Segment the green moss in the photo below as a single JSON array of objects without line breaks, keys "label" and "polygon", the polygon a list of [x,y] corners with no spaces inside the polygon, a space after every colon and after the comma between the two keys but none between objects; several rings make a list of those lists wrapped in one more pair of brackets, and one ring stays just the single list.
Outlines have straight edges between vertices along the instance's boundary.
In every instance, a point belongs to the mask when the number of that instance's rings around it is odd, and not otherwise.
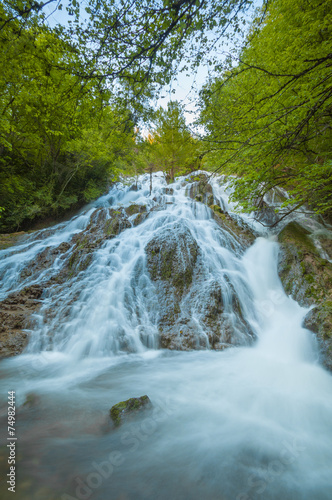
[{"label": "green moss", "polygon": [[315,246],[309,235],[311,233],[296,222],[291,222],[280,232],[279,237],[279,242],[284,243],[291,243],[296,245],[298,249],[304,250],[318,255],[318,251]]},{"label": "green moss", "polygon": [[313,275],[312,274],[308,274],[304,276],[306,277],[305,278],[308,283],[314,283],[315,281],[315,279]]},{"label": "green moss", "polygon": [[68,265],[70,269],[73,269],[75,266],[79,258],[79,256],[78,252],[73,252],[70,257],[68,261]]},{"label": "green moss", "polygon": [[80,260],[78,269],[79,271],[83,271],[83,270],[87,269],[92,261],[92,254],[89,254]]},{"label": "green moss", "polygon": [[126,207],[126,212],[128,216],[130,216],[132,215],[140,212],[140,206],[138,205],[132,204],[134,205],[130,205],[127,209]]},{"label": "green moss", "polygon": [[112,218],[114,219],[109,219],[105,222],[104,229],[104,233],[108,236],[115,236],[119,233],[119,229],[120,225],[118,218]]},{"label": "green moss", "polygon": [[146,212],[144,212],[146,211],[142,212],[138,214],[137,215],[137,216],[134,221],[134,226],[136,226],[140,224],[140,223],[144,221],[147,216]]},{"label": "green moss", "polygon": [[126,408],[126,402],[120,402],[112,407],[110,411],[110,415],[115,425],[115,426],[119,426],[121,422],[121,418],[120,416],[123,410],[124,411]]},{"label": "green moss", "polygon": [[224,213],[220,206],[215,204],[216,205],[210,205],[209,209],[210,208],[213,211],[218,213],[219,214],[224,214]]},{"label": "green moss", "polygon": [[110,411],[110,416],[115,426],[118,427],[121,423],[122,417],[126,414],[135,412],[150,404],[150,400],[147,395],[137,398],[131,398],[125,401],[120,402],[113,406]]}]

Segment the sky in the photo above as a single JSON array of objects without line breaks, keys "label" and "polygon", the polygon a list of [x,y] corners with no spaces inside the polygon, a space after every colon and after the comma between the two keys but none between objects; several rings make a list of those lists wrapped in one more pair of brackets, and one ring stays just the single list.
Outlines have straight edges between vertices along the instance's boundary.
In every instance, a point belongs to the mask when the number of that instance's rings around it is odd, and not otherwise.
[{"label": "sky", "polygon": [[[201,131],[193,126],[198,114],[197,109],[197,101],[199,91],[210,76],[214,76],[208,64],[206,58],[202,62],[195,72],[187,76],[184,72],[179,74],[177,78],[173,81],[169,87],[163,89],[159,99],[155,100],[152,104],[156,109],[160,106],[167,108],[167,103],[171,100],[177,100],[183,105],[186,121],[193,133]],[[47,22],[52,27],[58,24],[66,24],[70,18],[67,13],[65,7],[66,1],[61,2],[65,5],[62,10],[57,10],[57,2],[46,6],[44,11],[47,16]],[[222,53],[228,52],[236,47],[240,40],[234,40],[226,42],[224,38],[214,49],[214,54],[219,54],[220,60],[224,57]],[[84,7],[88,0],[80,0],[81,12],[82,12],[81,19],[84,20]],[[254,5],[256,8],[261,6],[263,0],[255,0]],[[250,21],[251,12],[247,16],[247,21]],[[213,40],[213,32],[208,36]]]}]

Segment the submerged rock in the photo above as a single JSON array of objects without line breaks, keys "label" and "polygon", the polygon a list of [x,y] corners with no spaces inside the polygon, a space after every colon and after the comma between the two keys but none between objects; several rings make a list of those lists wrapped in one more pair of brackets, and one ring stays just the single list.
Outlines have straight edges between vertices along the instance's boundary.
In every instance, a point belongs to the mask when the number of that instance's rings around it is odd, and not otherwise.
[{"label": "submerged rock", "polygon": [[279,260],[279,275],[283,284],[285,291],[303,306],[315,306],[307,315],[304,322],[304,326],[316,333],[322,349],[325,366],[332,370],[332,264],[327,260],[321,258],[319,251],[315,246],[309,231],[296,222],[291,222],[279,233],[279,241],[281,245]]},{"label": "submerged rock", "polygon": [[[145,206],[132,204],[125,209],[108,209],[100,208],[95,211],[91,217],[90,223],[86,229],[73,237],[71,243],[74,243],[70,256],[62,273],[62,280],[69,276],[70,277],[86,269],[92,262],[94,251],[102,246],[106,240],[114,238],[119,235],[122,231],[137,225],[144,221],[147,215]],[[137,215],[132,223],[128,218]]]},{"label": "submerged rock", "polygon": [[209,205],[213,204],[214,200],[212,187],[209,183],[209,175],[202,173],[194,174],[187,178],[192,183],[186,191],[187,196],[198,202],[202,202],[209,206]]},{"label": "submerged rock", "polygon": [[149,396],[145,395],[137,398],[131,398],[125,401],[115,404],[110,410],[110,416],[115,426],[116,427],[120,426],[124,419],[140,410],[148,408],[152,406]]}]

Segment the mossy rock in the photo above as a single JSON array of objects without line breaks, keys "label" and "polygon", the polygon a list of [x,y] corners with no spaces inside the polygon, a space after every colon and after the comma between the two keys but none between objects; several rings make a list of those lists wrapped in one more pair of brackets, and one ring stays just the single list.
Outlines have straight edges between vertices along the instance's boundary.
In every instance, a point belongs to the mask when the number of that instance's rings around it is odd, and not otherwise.
[{"label": "mossy rock", "polygon": [[213,204],[215,205],[210,205],[209,208],[214,212],[220,214],[224,214],[224,212],[219,205]]},{"label": "mossy rock", "polygon": [[332,370],[332,265],[328,260],[322,259],[310,236],[310,232],[295,221],[285,227],[279,235],[280,248],[279,259],[279,275],[286,292],[302,306],[315,306],[307,315],[304,322],[304,326],[316,333],[324,358],[325,366]]},{"label": "mossy rock", "polygon": [[131,398],[125,401],[115,404],[110,410],[110,416],[115,426],[116,427],[120,426],[122,422],[127,416],[135,413],[138,411],[152,407],[151,402],[148,396],[146,395],[136,398]]},{"label": "mossy rock", "polygon": [[202,174],[191,175],[188,179],[188,181],[194,183],[188,187],[186,194],[190,197],[196,201],[201,202],[208,204],[211,202],[211,194],[213,203],[212,187],[209,183],[209,178],[206,174],[200,173]]},{"label": "mossy rock", "polygon": [[148,244],[145,249],[147,256],[147,262],[150,275],[153,281],[160,280],[174,286],[179,296],[181,296],[184,290],[188,288],[192,281],[194,269],[197,260],[199,248],[189,229],[185,226],[176,222],[173,226],[169,227],[157,234]]},{"label": "mossy rock", "polygon": [[148,216],[148,213],[146,212],[141,212],[143,213],[138,213],[133,222],[133,224],[135,227],[139,225],[140,224],[145,221]]},{"label": "mossy rock", "polygon": [[299,250],[300,249],[305,252],[309,252],[319,256],[319,253],[310,237],[310,231],[309,231],[296,222],[290,222],[279,234],[278,239],[280,243],[295,244]]},{"label": "mossy rock", "polygon": [[133,204],[126,208],[125,207],[125,211],[127,215],[127,216],[131,216],[135,214],[146,212],[146,210],[147,210],[145,205],[141,205]]},{"label": "mossy rock", "polygon": [[213,204],[209,206],[212,212],[213,217],[216,223],[221,227],[231,232],[236,239],[245,247],[249,246],[254,242],[256,237],[248,226],[243,227],[218,205]]}]

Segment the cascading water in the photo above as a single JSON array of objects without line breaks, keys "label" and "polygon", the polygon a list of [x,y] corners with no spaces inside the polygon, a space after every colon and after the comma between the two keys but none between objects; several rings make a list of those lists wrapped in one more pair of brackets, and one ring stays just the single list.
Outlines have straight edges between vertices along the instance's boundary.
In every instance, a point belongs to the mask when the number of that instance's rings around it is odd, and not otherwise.
[{"label": "cascading water", "polygon": [[[29,345],[23,355],[1,361],[1,393],[16,389],[18,408],[18,435],[21,453],[17,467],[20,474],[16,494],[19,499],[164,500],[168,499],[249,500],[330,500],[332,496],[332,377],[319,364],[319,355],[314,335],[301,326],[307,311],[285,294],[277,273],[278,243],[247,216],[243,216],[243,226],[250,224],[258,237],[247,250],[232,229],[217,225],[209,208],[185,195],[194,184],[182,177],[168,188],[161,174],[155,174],[150,195],[148,176],[139,177],[137,191],[119,184],[92,206],[71,221],[33,235],[16,247],[0,252],[1,298],[36,283],[45,287],[40,310],[35,314]],[[154,406],[152,411],[115,430],[109,429],[108,410],[114,403],[147,393]],[[112,227],[115,213],[123,226],[116,237],[101,239],[94,226]],[[222,184],[212,180],[214,201],[230,211],[232,207]],[[155,254],[164,250],[177,258],[176,268],[162,267]],[[191,352],[163,349],[169,339]],[[211,315],[220,305],[219,322],[211,325]],[[125,220],[121,214],[134,204],[137,210]],[[217,295],[216,309],[209,309],[211,298]],[[42,258],[47,266],[41,271],[36,262]],[[92,249],[87,258],[83,245]],[[186,281],[185,290],[176,276]],[[189,340],[181,344],[186,333]],[[229,333],[218,335],[218,329]]]}]

